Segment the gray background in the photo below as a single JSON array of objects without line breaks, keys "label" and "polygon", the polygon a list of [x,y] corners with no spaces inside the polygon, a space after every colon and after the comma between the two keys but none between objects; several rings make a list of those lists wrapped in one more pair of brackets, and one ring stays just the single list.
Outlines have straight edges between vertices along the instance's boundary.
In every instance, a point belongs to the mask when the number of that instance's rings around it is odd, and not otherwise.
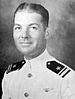
[{"label": "gray background", "polygon": [[12,36],[13,20],[13,14],[15,9],[20,3],[24,1],[31,2],[41,3],[42,4],[49,10],[50,14],[50,21],[49,30],[51,34],[51,36],[49,40],[48,41],[47,48],[50,54],[57,58],[59,60],[64,63],[70,67],[74,69],[75,63],[75,0],[0,0],[0,71],[1,74],[1,71],[5,71],[8,65],[19,60],[23,58],[23,56],[17,50],[14,44],[14,42]]}]

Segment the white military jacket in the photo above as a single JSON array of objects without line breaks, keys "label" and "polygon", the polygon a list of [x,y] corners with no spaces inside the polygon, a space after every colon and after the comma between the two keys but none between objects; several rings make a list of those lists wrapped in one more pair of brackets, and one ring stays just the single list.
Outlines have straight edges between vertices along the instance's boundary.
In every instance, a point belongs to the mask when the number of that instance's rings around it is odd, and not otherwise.
[{"label": "white military jacket", "polygon": [[67,66],[61,63],[54,58],[50,56],[46,50],[45,49],[44,53],[39,56],[38,57],[31,60],[24,60],[13,64],[9,66],[9,67],[4,76],[2,83],[2,88],[3,92],[2,99],[75,99],[75,72]]}]

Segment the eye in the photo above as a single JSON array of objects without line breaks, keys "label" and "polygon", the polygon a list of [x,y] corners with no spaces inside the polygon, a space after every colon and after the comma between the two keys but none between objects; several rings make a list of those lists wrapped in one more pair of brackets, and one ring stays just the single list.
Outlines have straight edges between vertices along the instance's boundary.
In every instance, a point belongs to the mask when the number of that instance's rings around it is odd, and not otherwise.
[{"label": "eye", "polygon": [[22,28],[20,27],[14,27],[15,30],[20,30]]},{"label": "eye", "polygon": [[37,30],[37,27],[33,26],[32,29]]},{"label": "eye", "polygon": [[36,26],[31,26],[30,29],[31,32],[37,31],[38,29],[38,27]]},{"label": "eye", "polygon": [[17,26],[16,27],[15,25],[14,30],[19,31],[17,30],[21,30],[21,27]]}]

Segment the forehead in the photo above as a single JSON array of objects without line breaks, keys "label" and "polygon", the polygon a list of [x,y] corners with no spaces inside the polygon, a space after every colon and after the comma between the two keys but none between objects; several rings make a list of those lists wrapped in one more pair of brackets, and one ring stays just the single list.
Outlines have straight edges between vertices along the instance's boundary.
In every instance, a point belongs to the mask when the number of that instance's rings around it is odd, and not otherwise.
[{"label": "forehead", "polygon": [[20,11],[22,12],[17,12],[15,15],[14,23],[19,24],[26,24],[33,23],[37,23],[41,22],[42,18],[43,17],[39,14],[35,12],[30,12],[32,13],[25,11]]}]

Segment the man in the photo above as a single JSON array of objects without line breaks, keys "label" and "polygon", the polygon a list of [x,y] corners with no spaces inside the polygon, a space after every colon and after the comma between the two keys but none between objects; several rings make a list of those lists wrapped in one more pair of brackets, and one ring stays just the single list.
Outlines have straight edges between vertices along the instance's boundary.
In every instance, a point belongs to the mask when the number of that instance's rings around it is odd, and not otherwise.
[{"label": "man", "polygon": [[13,64],[9,66],[4,76],[4,78],[2,82],[2,86],[3,92],[2,99],[75,99],[75,72],[67,66],[56,60],[56,59],[49,55],[46,49],[46,42],[49,37],[48,26],[49,19],[49,15],[48,11],[44,7],[39,4],[25,3],[25,2],[18,6],[18,7],[15,12],[14,17],[14,18],[13,37],[17,48],[24,56],[24,60],[21,61]]}]

